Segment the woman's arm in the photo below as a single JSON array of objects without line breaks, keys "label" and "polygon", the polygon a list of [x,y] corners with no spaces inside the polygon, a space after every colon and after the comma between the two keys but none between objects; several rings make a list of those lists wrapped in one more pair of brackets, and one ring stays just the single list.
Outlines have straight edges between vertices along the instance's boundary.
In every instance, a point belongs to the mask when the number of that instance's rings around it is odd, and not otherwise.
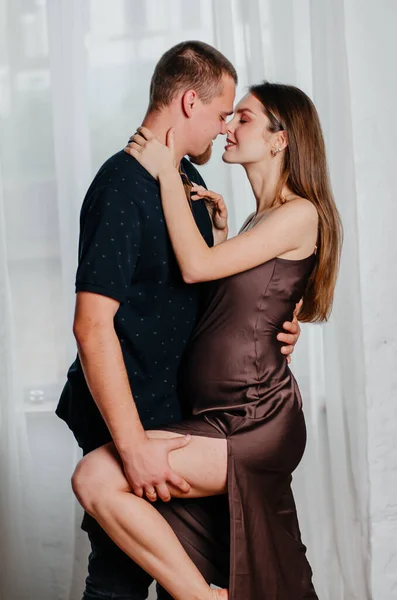
[{"label": "woman's arm", "polygon": [[268,218],[251,230],[243,233],[212,248],[208,247],[200,234],[185,198],[184,190],[178,172],[175,168],[169,168],[159,172],[159,181],[164,214],[172,244],[185,282],[190,283],[219,279],[248,270],[289,251],[299,249],[306,236],[317,230],[317,211],[312,203],[304,199],[297,199],[283,205],[273,211]]},{"label": "woman's arm", "polygon": [[200,200],[198,199],[204,200],[211,219],[214,242],[214,246],[226,241],[228,236],[228,213],[226,205],[222,196],[219,194],[208,189],[203,186],[193,183],[192,186],[192,190],[191,201]]},{"label": "woman's arm", "polygon": [[304,242],[313,237],[313,248],[317,234],[317,225],[318,219],[317,210],[311,202],[302,198],[290,201],[276,209],[262,222],[250,230],[211,248],[207,246],[198,229],[186,198],[182,182],[175,164],[174,152],[173,129],[167,133],[167,145],[161,144],[147,128],[141,127],[128,145],[125,151],[135,157],[146,170],[159,180],[162,203],[167,226],[173,247],[185,282],[190,283],[219,279],[245,271],[293,250],[304,250]]}]

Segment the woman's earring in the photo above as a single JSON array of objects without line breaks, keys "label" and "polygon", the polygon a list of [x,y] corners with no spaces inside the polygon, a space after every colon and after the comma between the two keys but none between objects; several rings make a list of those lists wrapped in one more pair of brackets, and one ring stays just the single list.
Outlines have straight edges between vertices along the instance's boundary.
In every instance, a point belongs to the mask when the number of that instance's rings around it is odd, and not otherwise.
[{"label": "woman's earring", "polygon": [[282,151],[282,148],[278,147],[279,148],[273,148],[271,151],[272,156],[275,157],[278,153]]}]

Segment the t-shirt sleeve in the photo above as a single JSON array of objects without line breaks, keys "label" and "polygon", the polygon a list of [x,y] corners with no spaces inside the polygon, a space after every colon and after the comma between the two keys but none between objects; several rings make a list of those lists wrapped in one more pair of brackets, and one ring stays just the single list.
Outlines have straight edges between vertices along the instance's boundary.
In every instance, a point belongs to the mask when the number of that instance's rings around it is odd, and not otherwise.
[{"label": "t-shirt sleeve", "polygon": [[79,262],[76,277],[76,292],[85,291],[101,294],[116,299],[121,303],[125,301],[138,261],[142,234],[142,224],[138,208],[132,198],[111,188],[103,188],[94,191],[81,223],[79,250]]}]

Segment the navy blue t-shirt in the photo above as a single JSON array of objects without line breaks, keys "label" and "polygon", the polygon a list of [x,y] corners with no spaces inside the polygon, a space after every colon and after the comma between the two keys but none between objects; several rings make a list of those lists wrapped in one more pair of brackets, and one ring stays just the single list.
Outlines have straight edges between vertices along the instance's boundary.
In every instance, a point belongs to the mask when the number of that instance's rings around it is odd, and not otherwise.
[{"label": "navy blue t-shirt", "polygon": [[[199,298],[199,286],[187,284],[183,281],[169,238],[162,209],[158,182],[132,157],[121,151],[105,162],[94,179],[83,202],[80,222],[79,260],[76,278],[76,290],[97,293],[115,299],[121,303],[114,319],[114,326],[120,342],[132,392],[143,426],[147,428],[180,421],[181,413],[177,395],[177,373],[182,355],[196,321]],[[110,435],[87,386],[78,356],[70,368],[56,412],[72,429],[80,445],[86,452],[110,440]],[[197,224],[208,245],[213,245],[212,225],[205,203],[201,200],[192,202],[192,210]],[[181,169],[191,181],[204,185],[203,180],[188,159],[182,159]]]}]

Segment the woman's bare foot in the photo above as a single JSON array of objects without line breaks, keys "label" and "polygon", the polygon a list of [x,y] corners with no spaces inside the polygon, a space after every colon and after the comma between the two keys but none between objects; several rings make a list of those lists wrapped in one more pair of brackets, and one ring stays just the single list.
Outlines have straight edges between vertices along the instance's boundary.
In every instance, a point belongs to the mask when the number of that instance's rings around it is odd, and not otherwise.
[{"label": "woman's bare foot", "polygon": [[214,596],[213,595],[214,600],[228,600],[228,590],[226,589],[223,589],[219,590],[213,590]]}]

